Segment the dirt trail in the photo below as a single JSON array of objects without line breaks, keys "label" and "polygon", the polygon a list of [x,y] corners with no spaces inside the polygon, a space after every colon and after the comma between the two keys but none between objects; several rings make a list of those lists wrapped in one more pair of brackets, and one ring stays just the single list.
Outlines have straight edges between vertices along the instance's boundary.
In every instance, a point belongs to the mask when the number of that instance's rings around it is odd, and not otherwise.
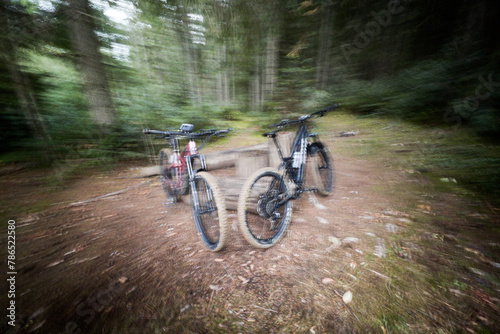
[{"label": "dirt trail", "polygon": [[[38,213],[17,217],[17,310],[18,323],[15,330],[3,325],[8,332],[65,333],[102,333],[255,332],[310,333],[372,330],[381,333],[385,326],[365,320],[378,315],[362,315],[367,308],[360,299],[361,291],[386,291],[393,274],[384,270],[391,245],[391,237],[409,225],[408,214],[395,209],[407,205],[404,198],[391,197],[378,189],[398,187],[405,183],[404,177],[390,170],[377,167],[370,162],[336,155],[337,184],[335,193],[327,198],[306,194],[294,204],[293,220],[288,234],[278,245],[265,251],[254,249],[244,241],[236,227],[236,212],[228,212],[231,227],[228,244],[222,252],[212,253],[203,248],[195,233],[189,206],[181,202],[169,207],[162,206],[163,194],[156,180],[132,179],[134,172],[129,166],[112,173],[92,175],[88,178],[75,181],[62,191],[48,194],[47,200],[56,204]],[[11,196],[19,196],[35,186],[27,181],[37,175],[22,171],[14,175],[1,176],[3,190],[12,189]],[[439,315],[418,327],[420,315],[415,315],[412,327],[417,332],[426,332],[426,326],[442,327]],[[68,204],[122,189],[132,187],[123,193],[79,205]],[[350,307],[342,302],[343,293],[353,291],[353,301]],[[401,303],[401,312],[405,313],[408,305]],[[492,307],[498,308],[498,301],[490,300]],[[32,196],[40,198],[44,194],[36,191]],[[15,184],[20,177],[26,181],[22,184]],[[336,240],[344,241],[341,246],[334,244]],[[397,258],[405,262],[404,254]],[[413,250],[408,246],[405,254]]]}]

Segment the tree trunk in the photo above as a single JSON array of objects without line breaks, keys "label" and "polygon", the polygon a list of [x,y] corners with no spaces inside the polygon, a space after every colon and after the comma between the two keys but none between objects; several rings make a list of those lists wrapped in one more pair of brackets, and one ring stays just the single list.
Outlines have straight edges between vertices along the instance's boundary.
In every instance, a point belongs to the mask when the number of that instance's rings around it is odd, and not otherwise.
[{"label": "tree trunk", "polygon": [[265,65],[263,77],[263,89],[262,98],[263,102],[271,101],[273,99],[273,95],[275,87],[277,81],[278,69],[278,38],[275,33],[271,33],[267,38],[267,42],[265,54]]},{"label": "tree trunk", "polygon": [[327,1],[323,6],[320,29],[319,34],[319,46],[317,62],[316,69],[316,83],[318,89],[324,89],[329,82],[330,74],[330,63],[332,43],[332,35],[333,23],[332,25],[333,13],[332,5],[331,1]]},{"label": "tree trunk", "polygon": [[19,68],[13,57],[10,58],[6,62],[13,84],[16,95],[21,109],[34,135],[35,139],[41,141],[46,149],[47,156],[45,157],[49,160],[53,160],[55,156],[53,148],[52,140],[40,115],[36,98],[29,79]]},{"label": "tree trunk", "polygon": [[[43,143],[47,154],[47,158],[52,159],[54,158],[53,146],[51,138],[40,115],[38,105],[32,85],[28,76],[22,72],[18,63],[18,58],[17,54],[18,46],[18,42],[12,34],[6,33],[2,41],[0,56],[1,61],[5,64],[9,73],[20,108],[35,138]],[[12,22],[7,19],[7,13],[0,11],[0,26],[7,28],[12,26]],[[1,8],[3,9],[3,3]]]},{"label": "tree trunk", "polygon": [[77,63],[83,82],[83,87],[86,97],[90,115],[94,123],[100,127],[102,131],[106,132],[108,127],[115,124],[115,113],[104,68],[99,50],[99,44],[95,32],[95,26],[93,18],[90,14],[90,9],[88,0],[69,0],[69,9],[70,13],[68,22],[70,37],[73,48],[77,55]]},{"label": "tree trunk", "polygon": [[185,59],[186,73],[188,81],[191,102],[201,104],[202,100],[201,84],[202,80],[199,69],[199,60],[200,58],[194,45],[190,33],[188,24],[190,20],[187,10],[184,6],[179,6],[178,9],[181,22],[177,26],[177,30],[181,43],[182,58]]},{"label": "tree trunk", "polygon": [[252,110],[261,110],[261,102],[260,91],[261,87],[260,72],[261,74],[260,67],[260,56],[257,56],[256,59],[255,67],[253,75],[250,84],[251,106]]}]

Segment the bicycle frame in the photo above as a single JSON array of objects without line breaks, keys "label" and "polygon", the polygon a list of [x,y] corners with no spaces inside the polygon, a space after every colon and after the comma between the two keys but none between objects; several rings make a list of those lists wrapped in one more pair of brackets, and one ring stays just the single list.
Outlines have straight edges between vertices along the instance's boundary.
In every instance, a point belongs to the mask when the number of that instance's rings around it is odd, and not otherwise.
[{"label": "bicycle frame", "polygon": [[[281,188],[283,183],[289,180],[295,185],[292,189],[288,191],[285,197],[280,201],[275,204],[276,205],[275,209],[285,204],[292,199],[297,199],[303,192],[316,190],[313,188],[303,188],[305,181],[305,177],[304,173],[308,155],[313,155],[317,150],[322,148],[323,144],[317,140],[317,133],[309,133],[306,121],[301,122],[297,131],[291,147],[289,156],[285,157],[282,149],[273,131],[271,136],[276,147],[280,158],[282,161],[277,170],[284,170],[284,177],[280,179],[279,187]],[[313,138],[313,142],[309,141],[308,138]]]},{"label": "bicycle frame", "polygon": [[[205,160],[203,155],[199,155],[198,152],[208,141],[210,137],[231,131],[232,129],[217,131],[213,130],[209,130],[205,132],[191,133],[190,130],[182,132],[167,132],[145,129],[144,133],[160,134],[169,139],[169,143],[173,150],[173,153],[170,158],[169,163],[170,165],[168,169],[173,169],[177,177],[175,182],[170,181],[168,178],[162,177],[162,182],[166,183],[171,189],[180,189],[182,186],[182,175],[187,171],[189,176],[188,181],[191,183],[194,179],[197,172],[207,170]],[[180,153],[179,144],[179,138],[188,138],[189,140],[182,153]],[[193,168],[194,159],[199,159],[201,166],[202,167],[195,170]],[[194,139],[203,136],[205,137],[203,141],[198,148]],[[183,124],[184,127],[187,124]]]},{"label": "bicycle frame", "polygon": [[173,138],[170,138],[170,143],[169,143],[173,150],[173,153],[169,159],[170,167],[169,165],[169,170],[173,170],[177,174],[178,174],[176,178],[176,182],[172,182],[170,179],[162,177],[162,182],[166,183],[170,187],[174,189],[178,189],[182,187],[182,177],[179,177],[184,174],[186,170],[186,157],[192,154],[189,148],[191,141],[188,143],[182,153],[180,153],[179,144],[179,139],[176,137]]},{"label": "bicycle frame", "polygon": [[[179,139],[176,137],[170,139],[170,146],[173,148],[172,161],[169,161],[171,165],[170,165],[169,169],[173,169],[180,175],[184,174],[187,169],[189,186],[193,195],[194,202],[193,204],[198,211],[199,209],[199,204],[197,201],[198,197],[196,196],[197,192],[195,181],[196,174],[200,171],[206,171],[207,169],[204,155],[199,155],[197,152],[198,148],[194,139],[190,138],[183,151],[180,154],[179,143]],[[172,182],[167,178],[162,178],[162,182],[164,182],[174,189],[178,189],[182,187],[183,178],[179,177],[177,178],[176,182]],[[192,168],[196,159],[199,160],[201,167],[197,169]],[[211,197],[211,193],[207,191],[207,196]]]},{"label": "bicycle frame", "polygon": [[275,135],[272,137],[280,158],[282,161],[278,169],[279,170],[284,169],[286,174],[292,182],[293,181],[298,187],[298,189],[302,189],[302,185],[304,184],[304,172],[307,158],[307,154],[311,152],[311,147],[312,143],[307,140],[307,138],[313,138],[316,142],[317,134],[309,132],[306,124],[302,123],[297,131],[290,150],[290,155],[286,157],[283,155],[283,151]]}]

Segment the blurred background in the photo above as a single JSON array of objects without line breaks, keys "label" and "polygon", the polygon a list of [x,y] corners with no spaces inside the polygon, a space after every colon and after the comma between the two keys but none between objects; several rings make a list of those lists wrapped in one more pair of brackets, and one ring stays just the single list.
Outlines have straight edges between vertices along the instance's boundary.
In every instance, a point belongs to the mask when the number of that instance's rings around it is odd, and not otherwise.
[{"label": "blurred background", "polygon": [[[498,108],[500,99],[499,36],[495,23],[500,10],[500,3],[495,1],[443,0],[421,1],[399,0],[316,0],[312,1],[174,0],[109,1],[99,0],[0,0],[1,47],[0,80],[0,159],[2,164],[27,161],[50,166],[67,160],[94,165],[122,159],[145,157],[145,143],[141,130],[146,127],[158,129],[176,128],[183,122],[195,123],[196,128],[226,126],[235,121],[247,119],[246,127],[260,125],[263,120],[279,119],[309,112],[339,101],[347,112],[363,115],[390,117],[427,126],[462,132],[465,141],[472,137],[496,148],[500,127]],[[480,160],[496,170],[498,159]],[[497,172],[492,172],[486,183],[498,182]]]}]

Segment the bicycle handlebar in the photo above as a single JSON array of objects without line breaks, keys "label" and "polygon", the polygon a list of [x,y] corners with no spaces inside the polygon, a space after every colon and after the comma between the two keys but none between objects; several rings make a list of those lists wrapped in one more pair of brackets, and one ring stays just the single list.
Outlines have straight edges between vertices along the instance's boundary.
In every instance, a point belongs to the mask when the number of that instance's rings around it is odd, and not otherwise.
[{"label": "bicycle handlebar", "polygon": [[269,127],[282,127],[295,124],[299,124],[304,122],[308,119],[314,116],[322,117],[325,113],[334,109],[340,106],[340,104],[334,104],[325,108],[308,115],[304,115],[295,120],[292,120],[284,119],[277,123],[269,125]]},{"label": "bicycle handlebar", "polygon": [[217,130],[213,129],[207,130],[200,130],[199,132],[195,133],[186,132],[172,131],[165,131],[145,129],[143,130],[143,134],[156,134],[166,138],[167,137],[176,136],[180,137],[193,138],[197,138],[201,137],[219,135],[227,133],[233,130],[232,128],[229,128],[225,130]]}]

